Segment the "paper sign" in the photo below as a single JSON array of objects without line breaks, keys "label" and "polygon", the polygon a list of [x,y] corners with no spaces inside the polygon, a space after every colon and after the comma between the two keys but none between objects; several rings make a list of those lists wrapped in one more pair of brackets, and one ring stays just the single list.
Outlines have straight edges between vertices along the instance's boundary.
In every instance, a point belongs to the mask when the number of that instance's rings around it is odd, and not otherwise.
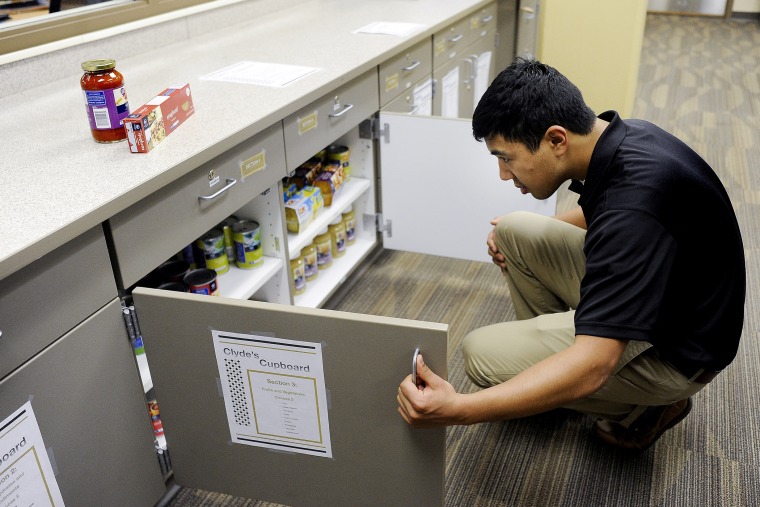
[{"label": "paper sign", "polygon": [[459,67],[456,67],[445,75],[442,80],[442,103],[441,116],[446,117],[458,117],[459,97]]},{"label": "paper sign", "polygon": [[64,506],[63,500],[55,478],[49,457],[47,452],[30,402],[29,401],[0,423],[0,507],[33,506]]},{"label": "paper sign", "polygon": [[211,73],[200,78],[202,80],[206,80],[241,83],[272,87],[284,87],[318,70],[317,68],[273,63],[242,61]]},{"label": "paper sign", "polygon": [[413,93],[415,108],[412,114],[419,115],[432,115],[433,80],[431,78],[421,83],[413,89]]},{"label": "paper sign", "polygon": [[213,330],[212,334],[232,442],[240,444],[326,457],[332,456],[321,345],[316,343]]},{"label": "paper sign", "polygon": [[411,35],[425,28],[427,25],[413,23],[393,22],[373,22],[355,31],[354,33],[380,34],[400,36],[402,37]]}]

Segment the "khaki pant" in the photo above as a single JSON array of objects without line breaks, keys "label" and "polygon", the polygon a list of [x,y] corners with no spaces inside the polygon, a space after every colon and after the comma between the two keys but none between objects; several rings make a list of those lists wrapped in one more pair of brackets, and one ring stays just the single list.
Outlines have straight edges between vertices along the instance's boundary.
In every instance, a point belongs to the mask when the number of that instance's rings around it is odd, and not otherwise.
[{"label": "khaki pant", "polygon": [[[501,218],[496,228],[496,245],[506,258],[507,268],[504,273],[514,303],[517,320],[476,329],[466,336],[462,345],[468,375],[478,386],[487,387],[504,382],[536,363],[573,344],[575,337],[574,310],[579,301],[581,280],[585,272],[585,257],[583,253],[585,230],[552,218],[525,212],[516,212]],[[612,376],[605,386],[589,397],[572,403],[565,407],[597,417],[619,421],[626,426],[638,417],[647,406],[668,404],[689,397],[703,388],[704,384],[696,383],[662,360],[648,342],[631,340]]]}]

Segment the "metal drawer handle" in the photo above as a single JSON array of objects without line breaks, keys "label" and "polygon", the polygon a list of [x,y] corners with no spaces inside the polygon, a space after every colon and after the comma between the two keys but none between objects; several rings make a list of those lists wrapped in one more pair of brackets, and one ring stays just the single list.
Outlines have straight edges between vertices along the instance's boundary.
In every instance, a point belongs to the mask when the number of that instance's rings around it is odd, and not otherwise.
[{"label": "metal drawer handle", "polygon": [[408,71],[406,72],[413,70],[421,65],[421,61],[416,61],[411,64],[411,65],[402,68],[403,71]]},{"label": "metal drawer handle", "polygon": [[208,196],[198,196],[199,201],[205,201],[212,200],[216,198],[228,190],[237,183],[237,180],[232,178],[226,178],[226,185],[213,194]]},{"label": "metal drawer handle", "polygon": [[493,20],[493,16],[491,15],[489,15],[482,19],[482,23],[485,24],[486,24]]},{"label": "metal drawer handle", "polygon": [[355,106],[352,104],[346,104],[343,108],[339,113],[331,114],[327,115],[331,118],[338,118],[342,116],[352,109]]},{"label": "metal drawer handle", "polygon": [[521,7],[519,10],[528,14],[535,14],[535,10],[533,8],[529,7]]},{"label": "metal drawer handle", "polygon": [[462,36],[464,35],[460,34],[449,39],[450,44],[451,43],[455,43],[459,41],[464,37]]}]

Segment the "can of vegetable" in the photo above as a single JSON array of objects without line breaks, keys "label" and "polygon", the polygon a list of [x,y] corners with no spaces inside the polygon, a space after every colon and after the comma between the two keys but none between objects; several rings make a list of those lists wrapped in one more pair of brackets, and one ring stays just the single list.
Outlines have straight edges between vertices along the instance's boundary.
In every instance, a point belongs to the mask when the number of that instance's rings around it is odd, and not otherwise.
[{"label": "can of vegetable", "polygon": [[237,266],[243,269],[255,268],[259,266],[263,263],[263,251],[261,243],[261,232],[258,222],[251,220],[242,220],[235,223],[232,227],[232,234],[236,255],[236,262]]},{"label": "can of vegetable", "polygon": [[196,244],[203,254],[205,261],[206,268],[215,270],[217,274],[225,274],[229,269],[229,263],[225,247],[224,238],[224,233],[219,229],[216,228],[209,231],[197,240]]},{"label": "can of vegetable", "polygon": [[191,293],[201,294],[215,296],[219,295],[217,280],[217,273],[212,269],[206,269],[204,268],[191,271],[186,275],[184,281]]}]

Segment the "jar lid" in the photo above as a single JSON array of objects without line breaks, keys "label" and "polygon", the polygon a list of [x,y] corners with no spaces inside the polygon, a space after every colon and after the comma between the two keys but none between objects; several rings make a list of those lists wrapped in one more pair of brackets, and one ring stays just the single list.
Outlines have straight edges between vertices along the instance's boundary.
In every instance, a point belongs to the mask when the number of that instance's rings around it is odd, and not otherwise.
[{"label": "jar lid", "polygon": [[84,71],[91,72],[99,71],[108,70],[115,68],[115,59],[92,59],[94,60],[89,60],[82,63],[81,66]]},{"label": "jar lid", "polygon": [[341,215],[337,215],[330,223],[330,225],[337,225],[342,223],[343,222],[343,218]]},{"label": "jar lid", "polygon": [[354,206],[350,205],[343,210],[342,214],[346,214],[351,212],[353,211],[353,207]]}]

